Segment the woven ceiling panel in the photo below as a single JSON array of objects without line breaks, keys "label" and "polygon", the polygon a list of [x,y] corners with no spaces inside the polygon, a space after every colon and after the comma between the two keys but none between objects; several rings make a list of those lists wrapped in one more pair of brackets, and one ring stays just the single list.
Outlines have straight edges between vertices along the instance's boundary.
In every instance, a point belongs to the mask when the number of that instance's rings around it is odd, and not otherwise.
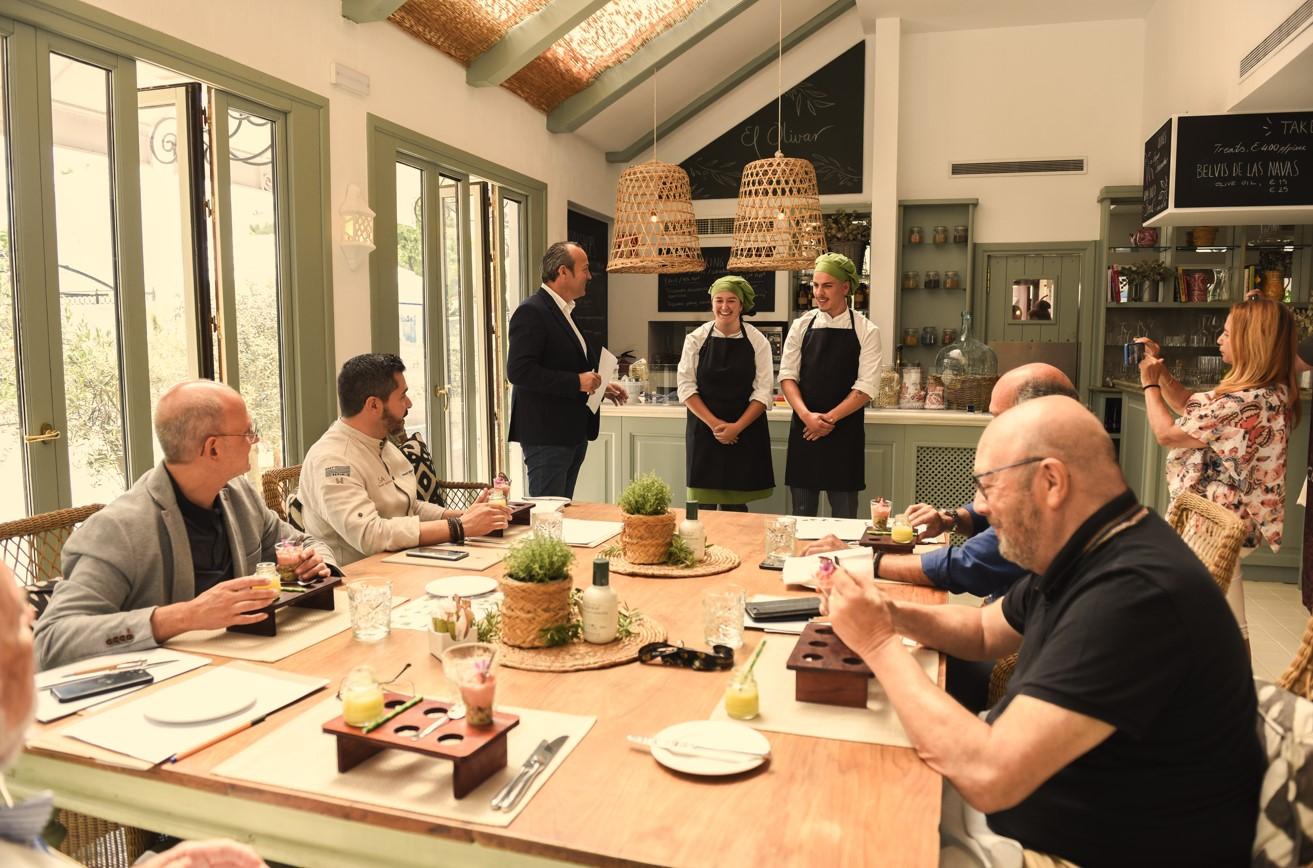
[{"label": "woven ceiling panel", "polygon": [[[607,69],[626,60],[647,42],[688,16],[704,0],[613,0],[568,33],[541,55],[505,82],[504,86],[544,112],[550,111],[566,99],[582,90]],[[407,8],[418,0],[409,0]]]},{"label": "woven ceiling panel", "polygon": [[548,5],[549,0],[406,0],[388,19],[416,37],[466,65],[502,38],[509,29]]}]

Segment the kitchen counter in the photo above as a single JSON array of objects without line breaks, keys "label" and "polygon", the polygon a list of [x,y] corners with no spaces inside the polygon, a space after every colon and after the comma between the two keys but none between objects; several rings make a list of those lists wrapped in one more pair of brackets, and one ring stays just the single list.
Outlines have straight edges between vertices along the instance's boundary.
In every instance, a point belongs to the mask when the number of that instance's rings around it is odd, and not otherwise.
[{"label": "kitchen counter", "polygon": [[[897,425],[928,425],[957,427],[961,426],[982,428],[994,418],[988,413],[940,410],[865,409],[864,414],[866,425],[892,424]],[[684,420],[687,410],[682,404],[627,404],[618,407],[609,403],[604,403],[602,411],[603,420],[616,417]],[[767,411],[767,421],[788,423],[792,415],[790,407],[778,405]]]}]

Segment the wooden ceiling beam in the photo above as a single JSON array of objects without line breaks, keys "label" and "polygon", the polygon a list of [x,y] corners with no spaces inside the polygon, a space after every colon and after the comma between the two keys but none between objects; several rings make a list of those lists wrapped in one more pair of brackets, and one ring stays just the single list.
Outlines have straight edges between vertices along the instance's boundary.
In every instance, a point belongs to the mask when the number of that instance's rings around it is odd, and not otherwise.
[{"label": "wooden ceiling beam", "polygon": [[341,13],[343,17],[358,23],[368,23],[386,20],[389,16],[404,4],[405,0],[341,0]]},{"label": "wooden ceiling beam", "polygon": [[540,55],[563,36],[606,4],[610,0],[554,0],[540,11],[526,18],[506,32],[504,36],[471,62],[467,71],[467,85],[478,87],[500,85]]}]

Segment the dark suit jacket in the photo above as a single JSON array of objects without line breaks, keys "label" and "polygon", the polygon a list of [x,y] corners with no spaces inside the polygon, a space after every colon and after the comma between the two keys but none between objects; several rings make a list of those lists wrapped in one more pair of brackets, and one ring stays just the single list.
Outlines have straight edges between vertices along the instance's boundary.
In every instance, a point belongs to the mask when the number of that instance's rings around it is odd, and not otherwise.
[{"label": "dark suit jacket", "polygon": [[580,390],[578,374],[596,369],[601,349],[591,341],[586,355],[567,319],[545,288],[541,288],[518,306],[510,320],[507,374],[513,388],[508,439],[526,445],[559,445],[574,446],[597,438],[600,414],[588,411],[586,394]]}]

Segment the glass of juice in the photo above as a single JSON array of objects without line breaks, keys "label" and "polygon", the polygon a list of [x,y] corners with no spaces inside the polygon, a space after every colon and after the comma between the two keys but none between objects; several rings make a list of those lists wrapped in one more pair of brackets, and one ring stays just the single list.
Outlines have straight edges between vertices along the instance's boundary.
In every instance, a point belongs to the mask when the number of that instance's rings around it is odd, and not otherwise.
[{"label": "glass of juice", "polygon": [[915,531],[905,514],[899,514],[894,517],[890,531],[891,539],[896,543],[909,543],[913,541],[915,537]]},{"label": "glass of juice", "polygon": [[730,682],[724,696],[724,705],[726,713],[731,718],[743,720],[751,720],[759,715],[759,696],[758,687],[754,677],[749,671],[741,674],[736,673]]}]

